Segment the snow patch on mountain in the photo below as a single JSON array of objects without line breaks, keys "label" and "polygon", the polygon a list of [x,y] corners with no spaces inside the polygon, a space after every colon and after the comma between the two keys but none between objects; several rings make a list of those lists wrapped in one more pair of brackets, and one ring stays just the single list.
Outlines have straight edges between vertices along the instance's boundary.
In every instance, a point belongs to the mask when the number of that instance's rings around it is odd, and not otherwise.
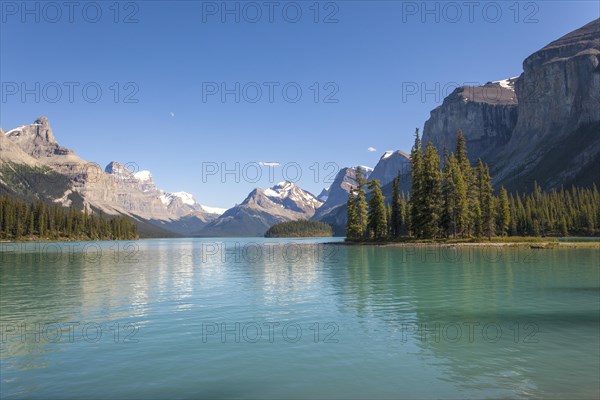
[{"label": "snow patch on mountain", "polygon": [[22,129],[26,127],[27,126],[23,125],[16,128],[14,128],[6,132],[5,131],[5,136],[20,136],[17,134],[16,134],[18,131],[20,135],[20,133]]},{"label": "snow patch on mountain", "polygon": [[182,200],[183,203],[189,205],[193,205],[197,204],[195,198],[191,194],[181,191],[183,192],[178,192],[172,193],[172,195]]},{"label": "snow patch on mountain", "polygon": [[228,209],[224,208],[212,207],[204,205],[201,205],[202,209],[209,214],[222,215]]},{"label": "snow patch on mountain", "polygon": [[494,83],[496,83],[500,85],[501,87],[514,91],[514,86],[515,82],[518,77],[519,76],[515,77],[509,78],[503,80],[495,81],[491,82]]},{"label": "snow patch on mountain", "polygon": [[150,171],[144,170],[142,171],[140,171],[134,174],[134,176],[138,181],[142,182],[146,182],[152,180],[152,175]]}]

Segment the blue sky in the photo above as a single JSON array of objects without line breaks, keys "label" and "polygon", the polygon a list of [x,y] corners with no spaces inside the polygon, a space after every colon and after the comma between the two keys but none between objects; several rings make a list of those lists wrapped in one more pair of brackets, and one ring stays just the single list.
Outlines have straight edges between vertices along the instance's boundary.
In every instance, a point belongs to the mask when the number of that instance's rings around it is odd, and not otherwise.
[{"label": "blue sky", "polygon": [[[598,1],[477,2],[471,10],[461,2],[342,1],[317,3],[313,1],[282,2],[226,2],[229,12],[222,15],[224,2],[172,1],[103,2],[82,2],[70,11],[62,2],[1,2],[0,77],[2,84],[0,126],[6,130],[30,122],[40,115],[48,115],[59,143],[75,150],[82,158],[104,165],[113,160],[151,171],[158,186],[168,191],[189,191],[204,205],[229,207],[242,200],[252,188],[270,186],[286,177],[294,180],[301,170],[300,186],[318,194],[339,167],[360,164],[374,166],[385,150],[410,148],[415,127],[422,127],[430,112],[456,84],[498,80],[521,74],[523,59],[551,41],[600,16]],[[260,166],[261,179],[256,181],[258,162],[279,162],[281,167]],[[239,173],[221,174],[223,167],[234,172],[239,164]],[[416,86],[418,93],[407,93]],[[23,96],[24,87],[32,92]]]}]

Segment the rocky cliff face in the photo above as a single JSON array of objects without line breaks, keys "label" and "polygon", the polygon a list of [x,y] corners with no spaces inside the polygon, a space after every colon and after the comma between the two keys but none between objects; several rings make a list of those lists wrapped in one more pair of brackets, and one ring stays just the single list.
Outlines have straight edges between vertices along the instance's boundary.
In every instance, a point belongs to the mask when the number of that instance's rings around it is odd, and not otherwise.
[{"label": "rocky cliff face", "polygon": [[[596,19],[583,27],[560,38],[531,55],[523,63],[524,72],[515,85],[518,102],[518,121],[511,138],[497,161],[497,179],[512,186],[536,180],[548,188],[569,184],[580,179],[582,172],[589,168],[588,164],[596,162],[600,151],[600,19]],[[544,164],[561,163],[561,170],[551,174],[544,173]],[[589,129],[596,130],[596,139],[588,138],[585,132]],[[559,150],[561,157],[551,160],[547,157]],[[586,142],[584,146],[573,146],[574,142]]]},{"label": "rocky cliff face", "polygon": [[399,173],[402,175],[410,175],[410,156],[406,153],[400,150],[395,151],[389,151],[384,153],[368,178],[371,180],[379,180],[381,185],[384,186],[392,182],[397,177]]},{"label": "rocky cliff face", "polygon": [[442,153],[444,148],[453,151],[456,146],[457,131],[461,128],[468,141],[470,157],[475,161],[479,158],[486,159],[493,157],[498,148],[508,143],[518,119],[517,100],[514,85],[516,78],[512,78],[503,81],[491,82],[479,87],[470,86],[458,88],[446,98],[444,99],[443,104],[431,111],[430,119],[424,125],[423,141],[424,145],[430,140]]},{"label": "rocky cliff face", "polygon": [[529,190],[535,180],[547,189],[574,184],[589,184],[600,181],[592,176],[600,171],[600,75],[600,19],[596,19],[583,27],[564,36],[531,55],[523,63],[524,73],[519,78],[490,83],[476,88],[466,87],[458,89],[445,99],[442,105],[431,112],[431,116],[425,125],[423,142],[431,141],[439,148],[454,149],[457,129],[462,129],[468,143],[471,161],[481,158],[490,165],[496,184],[502,184],[513,190]]},{"label": "rocky cliff face", "polygon": [[50,164],[51,160],[43,160],[46,158],[50,158],[58,156],[63,156],[74,155],[74,153],[68,149],[59,145],[56,141],[47,118],[43,116],[35,120],[34,124],[26,125],[12,129],[5,133],[5,136],[18,146],[25,152],[34,158],[49,162]]}]

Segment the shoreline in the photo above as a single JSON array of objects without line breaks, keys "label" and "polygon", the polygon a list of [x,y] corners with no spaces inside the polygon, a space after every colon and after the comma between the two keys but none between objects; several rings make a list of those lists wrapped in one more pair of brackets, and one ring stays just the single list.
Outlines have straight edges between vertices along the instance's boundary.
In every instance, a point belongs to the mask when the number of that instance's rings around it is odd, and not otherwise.
[{"label": "shoreline", "polygon": [[387,247],[409,248],[412,247],[435,248],[443,247],[444,248],[464,248],[497,247],[528,247],[532,249],[577,248],[590,248],[600,250],[600,241],[580,242],[538,241],[540,242],[457,242],[453,243],[439,242],[353,242],[326,242],[325,245],[360,246]]}]

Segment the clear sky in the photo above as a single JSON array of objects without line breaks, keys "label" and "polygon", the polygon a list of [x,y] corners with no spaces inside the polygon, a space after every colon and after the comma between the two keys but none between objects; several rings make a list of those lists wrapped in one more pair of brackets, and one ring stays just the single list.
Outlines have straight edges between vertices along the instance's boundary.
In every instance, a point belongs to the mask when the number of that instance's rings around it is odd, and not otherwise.
[{"label": "clear sky", "polygon": [[[42,114],[49,118],[59,143],[76,151],[83,158],[104,166],[113,159],[152,173],[158,186],[168,191],[189,191],[204,205],[228,207],[242,201],[253,187],[269,187],[286,177],[295,180],[300,165],[300,186],[317,194],[328,185],[337,167],[361,164],[373,167],[386,149],[410,149],[415,127],[422,127],[430,113],[457,84],[494,81],[520,75],[524,58],[550,42],[600,16],[599,1],[413,2],[395,1],[305,1],[212,2],[192,1],[75,2],[16,2],[1,0],[0,79],[2,86],[0,125],[5,130],[31,122]],[[279,162],[279,167],[260,166],[261,179],[256,182],[258,162]],[[239,173],[221,174],[223,168],[235,171],[239,162]]]}]

